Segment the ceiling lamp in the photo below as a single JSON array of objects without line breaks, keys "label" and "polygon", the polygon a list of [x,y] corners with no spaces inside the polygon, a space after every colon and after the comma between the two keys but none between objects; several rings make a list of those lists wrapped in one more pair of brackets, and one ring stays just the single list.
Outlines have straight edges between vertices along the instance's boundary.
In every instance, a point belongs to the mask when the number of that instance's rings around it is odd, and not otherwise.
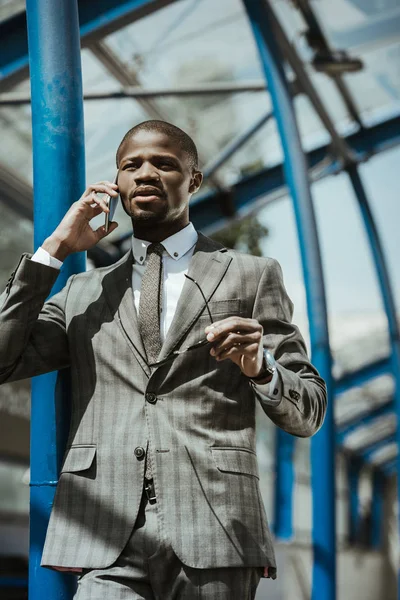
[{"label": "ceiling lamp", "polygon": [[312,64],[315,70],[319,72],[323,72],[328,75],[333,76],[340,75],[344,73],[350,73],[359,71],[363,69],[363,62],[358,58],[351,57],[344,51],[339,50],[335,51],[326,51],[321,49],[316,52],[312,61]]}]

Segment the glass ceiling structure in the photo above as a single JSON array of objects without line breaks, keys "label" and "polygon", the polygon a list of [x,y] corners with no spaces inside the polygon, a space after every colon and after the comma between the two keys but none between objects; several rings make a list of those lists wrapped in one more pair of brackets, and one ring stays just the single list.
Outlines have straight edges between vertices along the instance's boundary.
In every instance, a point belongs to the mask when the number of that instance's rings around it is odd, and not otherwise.
[{"label": "glass ceiling structure", "polygon": [[[269,207],[281,200],[281,206],[290,206],[282,168],[284,153],[265,76],[244,3],[240,0],[149,0],[145,11],[135,11],[135,2],[96,2],[80,1],[87,183],[115,177],[115,150],[126,131],[136,123],[154,118],[170,121],[188,132],[196,141],[203,170],[208,176],[199,196],[192,199],[193,222],[207,233],[228,225],[226,197],[233,198],[236,219],[252,211],[268,224]],[[276,19],[275,33],[283,56],[302,142],[315,189],[347,167],[350,161],[361,162],[384,150],[395,149],[400,141],[400,0],[273,0],[270,4]],[[389,369],[390,341],[381,304],[366,332],[347,319],[329,316],[335,333],[331,340],[336,386],[335,414],[338,446],[391,476],[398,450],[395,440],[397,421],[393,401],[394,381]],[[23,33],[26,29],[24,1],[0,0],[0,37],[3,41],[0,59],[0,200],[2,204],[0,277],[3,287],[21,252],[32,250],[33,195],[31,114],[27,48]],[[18,404],[9,404],[11,386],[0,387],[0,411],[29,415],[28,388],[18,383]],[[132,225],[121,209],[116,216],[120,226],[102,247],[115,257],[122,238],[128,236]],[[306,310],[303,305],[296,319],[307,328]],[[298,283],[300,305],[304,304],[304,286],[293,279],[293,290]],[[289,207],[281,216],[287,224],[292,218]],[[264,247],[268,253],[268,237]]]}]

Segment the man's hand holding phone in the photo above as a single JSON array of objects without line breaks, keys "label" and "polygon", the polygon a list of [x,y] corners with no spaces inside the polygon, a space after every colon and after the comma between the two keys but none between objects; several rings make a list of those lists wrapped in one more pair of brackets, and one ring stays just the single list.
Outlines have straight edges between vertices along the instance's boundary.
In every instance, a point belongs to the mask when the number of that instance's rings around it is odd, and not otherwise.
[{"label": "man's hand holding phone", "polygon": [[90,220],[104,212],[107,216],[110,212],[107,198],[102,197],[97,194],[107,194],[108,197],[113,200],[118,198],[118,184],[107,181],[103,181],[89,186],[79,200],[72,205],[54,232],[44,242],[42,246],[50,255],[62,261],[70,254],[75,252],[86,251],[95,245],[103,238],[115,230],[118,224],[109,220],[108,232],[104,224],[94,231],[90,225]]},{"label": "man's hand holding phone", "polygon": [[[105,215],[105,230],[108,234],[114,216],[118,201],[118,195],[116,196],[107,195],[106,201],[108,206],[109,210]],[[118,179],[118,171],[114,181],[114,185],[117,185]]]}]

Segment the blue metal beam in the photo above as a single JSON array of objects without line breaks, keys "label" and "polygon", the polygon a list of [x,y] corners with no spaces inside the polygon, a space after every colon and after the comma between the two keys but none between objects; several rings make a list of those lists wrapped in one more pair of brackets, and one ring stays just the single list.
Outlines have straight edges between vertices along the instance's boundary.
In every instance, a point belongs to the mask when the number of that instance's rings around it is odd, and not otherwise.
[{"label": "blue metal beam", "polygon": [[388,357],[366,365],[356,371],[349,373],[347,373],[334,382],[335,391],[335,395],[339,395],[344,392],[345,392],[354,387],[360,387],[372,380],[383,375],[391,374],[391,364],[390,357]]},{"label": "blue metal beam", "polygon": [[[232,186],[231,191],[233,204],[236,211],[249,207],[260,198],[284,190],[286,185],[282,163],[273,167],[265,169],[255,174],[242,179]],[[400,117],[395,117],[384,122],[367,129],[363,133],[357,132],[345,138],[346,142],[359,158],[363,160],[370,156],[400,144]],[[210,192],[193,200],[190,206],[191,219],[197,228],[205,229],[215,222],[224,220],[224,216],[219,208],[217,199],[218,193]],[[341,170],[341,165],[334,160],[329,144],[310,151],[307,155],[307,164],[310,169],[330,159],[330,164],[320,172],[318,179],[337,173]],[[377,375],[385,372],[385,362],[381,363],[383,371],[379,372],[379,363],[377,363]],[[342,380],[351,379],[352,375],[346,376]],[[366,373],[370,367],[366,367]]]},{"label": "blue metal beam", "polygon": [[[34,244],[36,249],[53,232],[73,202],[81,196],[85,186],[84,136],[80,42],[77,3],[70,0],[27,0],[27,10],[31,69],[34,191]],[[68,431],[68,403],[65,375],[52,373],[32,379],[31,439],[31,466],[29,593],[30,600],[71,598],[75,585],[75,578],[40,567],[41,555],[60,465]],[[85,257],[82,252],[69,257],[64,263],[53,292],[63,288],[70,274],[85,270]]]},{"label": "blue metal beam", "polygon": [[[268,3],[257,0],[243,0],[250,22],[271,97],[284,154],[285,176],[293,202],[300,245],[307,300],[307,305],[310,328],[311,349],[313,362],[327,383],[329,397],[332,392],[331,362],[324,283],[316,223],[310,190],[306,160],[302,148],[293,105],[283,67],[283,61],[274,35],[273,22],[274,17]],[[314,565],[312,591],[312,600],[335,600],[336,559],[335,546],[335,474],[333,402],[330,396],[324,426],[312,440],[313,532]],[[281,492],[292,496],[292,489],[281,487]],[[278,479],[276,486],[281,485]]]},{"label": "blue metal beam", "polygon": [[356,457],[350,457],[348,464],[347,474],[349,495],[348,514],[348,520],[349,542],[354,545],[358,539],[360,524],[359,490],[359,483],[362,466],[362,461]]},{"label": "blue metal beam", "polygon": [[396,441],[396,434],[390,434],[381,438],[377,441],[374,441],[367,444],[363,445],[363,449],[361,451],[357,450],[357,452],[362,458],[364,460],[368,462],[372,462],[371,460],[374,453],[388,445]]},{"label": "blue metal beam", "polygon": [[[78,0],[80,31],[83,46],[109,34],[177,0],[95,0]],[[21,12],[7,20],[0,23],[0,38],[2,42],[2,51],[0,55],[0,87],[9,77],[14,83],[27,75],[28,61],[28,46],[26,12]]]},{"label": "blue metal beam", "polygon": [[295,476],[294,467],[294,459],[295,441],[294,437],[281,429],[277,429],[275,441],[275,469],[274,504],[274,536],[281,541],[290,541],[293,537],[293,493]]},{"label": "blue metal beam", "polygon": [[391,460],[378,466],[380,467],[379,468],[382,473],[387,476],[390,476],[397,472],[397,457]]},{"label": "blue metal beam", "polygon": [[371,538],[370,540],[372,548],[378,550],[382,547],[383,519],[383,503],[385,479],[381,471],[374,469],[372,476],[372,491],[371,514]]},{"label": "blue metal beam", "polygon": [[[382,300],[388,322],[389,336],[391,348],[391,365],[395,383],[394,399],[398,425],[397,426],[397,443],[400,448],[400,428],[399,424],[400,418],[400,333],[397,321],[397,312],[392,287],[380,237],[358,169],[357,165],[350,165],[347,169],[359,206],[364,225],[370,245],[373,260]],[[398,498],[400,498],[400,477],[398,483]],[[398,458],[398,472],[400,472],[400,452]],[[400,585],[398,585],[398,597],[400,600]],[[398,571],[398,580],[400,583],[400,571]]]},{"label": "blue metal beam", "polygon": [[337,433],[336,438],[339,445],[343,444],[346,437],[355,431],[360,427],[369,426],[373,424],[375,420],[392,413],[395,417],[395,407],[394,402],[392,399],[391,401],[368,412],[359,417],[357,417],[344,424],[337,426]]}]

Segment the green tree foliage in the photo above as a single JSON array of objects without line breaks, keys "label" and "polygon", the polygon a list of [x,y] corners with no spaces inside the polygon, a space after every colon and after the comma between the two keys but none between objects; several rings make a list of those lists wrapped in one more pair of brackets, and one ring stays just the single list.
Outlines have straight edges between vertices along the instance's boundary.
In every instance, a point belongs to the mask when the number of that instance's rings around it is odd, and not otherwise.
[{"label": "green tree foliage", "polygon": [[269,234],[268,228],[261,224],[256,216],[250,216],[240,220],[233,220],[223,229],[217,232],[211,236],[214,240],[219,242],[229,248],[257,256],[262,256],[262,251],[260,245],[261,240]]}]

